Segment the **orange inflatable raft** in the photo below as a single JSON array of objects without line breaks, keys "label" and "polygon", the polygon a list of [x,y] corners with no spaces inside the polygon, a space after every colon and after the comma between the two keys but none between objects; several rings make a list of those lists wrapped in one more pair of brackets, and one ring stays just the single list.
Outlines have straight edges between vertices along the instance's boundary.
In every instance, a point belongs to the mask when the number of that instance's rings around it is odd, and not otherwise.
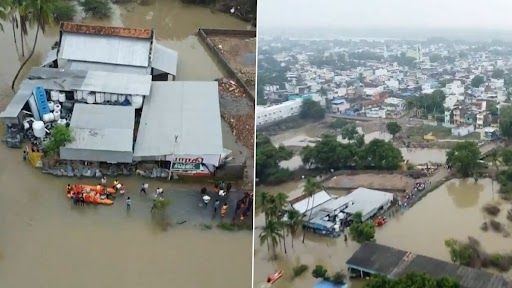
[{"label": "orange inflatable raft", "polygon": [[273,284],[279,280],[283,275],[283,271],[281,270],[279,271],[277,271],[269,275],[268,275],[267,279],[267,283],[272,284]]},{"label": "orange inflatable raft", "polygon": [[[86,203],[90,203],[98,205],[112,205],[113,201],[105,197],[107,196],[102,196],[103,187],[99,188],[97,186],[85,185],[73,185],[71,191],[67,191],[67,196],[70,200],[73,192],[77,193],[81,192],[83,196]],[[111,188],[107,188],[108,193],[113,194],[116,192]]]}]

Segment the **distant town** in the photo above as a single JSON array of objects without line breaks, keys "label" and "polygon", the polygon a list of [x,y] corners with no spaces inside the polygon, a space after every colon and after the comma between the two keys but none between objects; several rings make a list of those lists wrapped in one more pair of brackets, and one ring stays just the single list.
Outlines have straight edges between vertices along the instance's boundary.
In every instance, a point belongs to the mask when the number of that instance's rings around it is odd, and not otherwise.
[{"label": "distant town", "polygon": [[[505,42],[478,42],[450,41],[443,39],[432,39],[424,41],[377,40],[293,40],[276,38],[268,39],[260,39],[257,124],[259,128],[299,114],[303,98],[318,102],[330,114],[375,118],[400,118],[409,112],[410,116],[438,122],[449,128],[454,136],[464,136],[480,130],[491,131],[496,122],[499,108],[510,103],[512,76],[505,72],[512,68],[511,45]],[[418,97],[432,94],[432,99]],[[494,133],[486,136],[495,137]]]}]

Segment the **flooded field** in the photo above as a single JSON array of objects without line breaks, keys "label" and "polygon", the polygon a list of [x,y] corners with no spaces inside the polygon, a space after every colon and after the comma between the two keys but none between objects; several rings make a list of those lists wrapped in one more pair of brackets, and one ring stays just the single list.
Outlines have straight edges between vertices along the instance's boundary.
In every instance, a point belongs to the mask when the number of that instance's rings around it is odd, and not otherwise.
[{"label": "flooded field", "polygon": [[[413,207],[402,214],[392,219],[385,225],[377,230],[376,237],[378,243],[449,261],[449,254],[444,244],[444,240],[451,238],[465,241],[469,235],[478,239],[487,252],[510,252],[512,248],[512,239],[492,231],[484,232],[480,229],[480,225],[490,218],[482,212],[482,206],[489,203],[494,203],[500,206],[501,212],[495,219],[503,224],[508,231],[512,231],[512,224],[506,219],[506,210],[511,209],[511,204],[500,200],[498,194],[493,192],[491,179],[482,179],[475,183],[472,179],[450,180],[428,195]],[[257,288],[264,280],[267,274],[277,269],[285,269],[286,280],[279,281],[276,287],[281,288],[290,287],[309,288],[316,282],[309,272],[291,282],[290,277],[292,268],[299,264],[309,265],[310,269],[318,264],[324,265],[331,271],[346,270],[344,263],[360,245],[350,241],[346,243],[341,239],[331,239],[308,234],[304,245],[301,241],[302,234],[295,241],[293,250],[290,246],[290,239],[287,240],[289,253],[285,257],[281,251],[279,260],[269,263],[266,246],[260,246],[257,237],[260,231],[256,229],[255,250],[255,283]],[[299,195],[301,190],[299,182],[292,182],[274,187],[260,187],[264,191],[268,191],[272,193],[293,191],[292,194]],[[256,219],[256,227],[260,229],[264,221],[261,214]],[[350,287],[362,288],[362,283],[358,282]],[[498,188],[495,183],[494,188],[496,192]],[[506,275],[511,277],[512,273]]]},{"label": "flooded field", "polygon": [[[226,232],[218,229],[206,230],[201,229],[201,223],[210,224],[211,213],[197,208],[198,185],[183,185],[165,182],[149,181],[151,191],[159,185],[165,190],[172,203],[169,211],[172,223],[187,221],[181,225],[174,224],[166,233],[152,225],[150,214],[151,200],[138,195],[138,188],[143,180],[139,178],[121,178],[133,199],[133,209],[127,214],[123,199],[110,207],[74,207],[66,197],[63,189],[67,183],[79,182],[94,183],[92,179],[81,179],[59,178],[42,174],[21,161],[21,150],[10,150],[0,143],[0,184],[3,188],[0,196],[0,287],[150,287],[170,286],[181,287],[225,287],[227,282],[239,287],[250,287],[252,233],[248,231],[236,232]],[[178,80],[211,80],[223,76],[223,72],[198,40],[194,34],[199,27],[247,29],[249,25],[225,14],[214,12],[206,8],[184,5],[179,1],[157,0],[146,6],[131,4],[115,6],[113,18],[108,21],[85,20],[92,23],[155,28],[157,40],[162,44],[179,51]],[[17,55],[10,31],[10,24],[5,23],[5,32],[0,33],[0,111],[12,97],[10,83],[21,61]],[[40,35],[36,52],[28,66],[36,66],[44,59],[51,46],[58,38],[58,30],[50,27],[44,35]],[[231,134],[225,132],[225,147],[235,150],[237,144]],[[212,265],[212,261],[220,261],[223,265]],[[32,34],[28,37],[31,44]],[[3,126],[0,133],[4,135]]]}]

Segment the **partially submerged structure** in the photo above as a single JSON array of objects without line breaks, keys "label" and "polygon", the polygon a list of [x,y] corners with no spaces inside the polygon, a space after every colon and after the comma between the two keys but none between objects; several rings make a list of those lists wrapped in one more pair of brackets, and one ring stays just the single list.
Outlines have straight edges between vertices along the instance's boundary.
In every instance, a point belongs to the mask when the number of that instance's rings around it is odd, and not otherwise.
[{"label": "partially submerged structure", "polygon": [[[209,175],[220,165],[225,152],[223,148],[218,88],[217,81],[192,82],[168,81],[175,79],[178,60],[177,53],[157,43],[153,30],[66,23],[61,23],[58,47],[49,54],[42,67],[32,69],[5,110],[0,113],[0,118],[8,127],[7,144],[12,147],[20,146],[21,138],[27,139],[40,151],[53,125],[62,124],[72,128],[73,141],[60,149],[59,161],[60,169],[68,171],[84,165],[96,170],[91,176],[110,172],[113,165],[128,165],[130,172],[138,170],[140,174],[166,177],[178,173]],[[81,173],[60,173],[56,174],[76,175]]]},{"label": "partially submerged structure", "polygon": [[389,207],[394,199],[393,194],[391,193],[359,187],[346,196],[336,197],[332,196],[325,191],[321,191],[315,194],[311,197],[302,197],[296,200],[292,200],[290,204],[292,208],[297,210],[305,216],[304,226],[308,229],[320,234],[334,236],[339,236],[342,229],[349,225],[352,216],[359,211],[362,215],[362,220],[366,221]]},{"label": "partially submerged structure", "polygon": [[511,288],[512,284],[507,281],[504,277],[485,271],[451,263],[406,251],[401,250],[375,243],[370,242],[362,245],[346,262],[350,275],[363,278],[376,274],[384,275],[391,278],[398,278],[412,272],[425,273],[434,277],[448,277],[457,280],[462,288]]}]

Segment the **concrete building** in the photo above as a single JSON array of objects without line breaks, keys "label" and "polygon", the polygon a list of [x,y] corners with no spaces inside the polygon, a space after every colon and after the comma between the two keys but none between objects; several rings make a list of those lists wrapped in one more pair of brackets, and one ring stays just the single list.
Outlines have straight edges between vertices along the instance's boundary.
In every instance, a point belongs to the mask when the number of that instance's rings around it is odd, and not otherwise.
[{"label": "concrete building", "polygon": [[344,99],[336,98],[331,101],[331,112],[334,113],[343,114],[346,110],[350,108],[350,104]]},{"label": "concrete building", "polygon": [[298,115],[302,106],[302,99],[295,99],[297,100],[287,101],[276,105],[270,106],[256,106],[256,126],[260,126],[270,124],[287,118],[293,116]]}]

